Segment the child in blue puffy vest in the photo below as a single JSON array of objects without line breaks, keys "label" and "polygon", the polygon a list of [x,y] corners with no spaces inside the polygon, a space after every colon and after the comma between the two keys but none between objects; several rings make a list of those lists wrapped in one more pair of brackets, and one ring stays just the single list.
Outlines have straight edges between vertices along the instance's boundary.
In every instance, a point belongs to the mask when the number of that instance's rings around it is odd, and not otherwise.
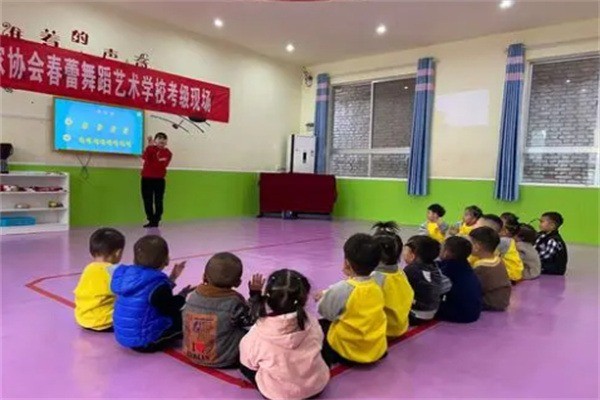
[{"label": "child in blue puffy vest", "polygon": [[187,295],[195,288],[187,286],[174,296],[172,291],[176,280],[181,274],[185,266],[185,261],[175,265],[170,276],[161,271],[169,264],[169,250],[166,241],[158,235],[148,235],[138,240],[134,246],[134,265],[121,265],[114,271],[111,283],[111,289],[116,296],[113,318],[113,322],[116,340],[123,346],[141,352],[154,352],[170,346],[174,340],[179,339],[182,335],[182,323],[181,310],[185,303]]}]

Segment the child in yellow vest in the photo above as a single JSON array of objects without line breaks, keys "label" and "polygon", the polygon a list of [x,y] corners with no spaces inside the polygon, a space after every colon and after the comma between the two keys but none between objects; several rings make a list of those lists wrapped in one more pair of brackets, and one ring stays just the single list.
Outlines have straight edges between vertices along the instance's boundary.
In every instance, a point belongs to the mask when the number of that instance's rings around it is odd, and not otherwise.
[{"label": "child in yellow vest", "polygon": [[348,278],[332,286],[328,289],[316,294],[315,298],[318,302],[318,312],[323,318],[320,322],[325,335],[322,354],[325,361],[329,366],[336,363],[353,364],[370,364],[378,361],[387,353],[385,302],[383,292],[375,280],[371,275],[379,263],[381,252],[379,246],[371,235],[363,234],[355,234],[347,240],[344,246],[344,258],[343,272]]},{"label": "child in yellow vest", "polygon": [[414,292],[404,271],[399,268],[399,258],[402,253],[403,245],[402,239],[398,235],[399,228],[395,222],[379,222],[374,225],[375,231],[374,237],[381,248],[381,261],[373,274],[375,279],[383,289],[385,304],[385,312],[387,319],[387,334],[388,338],[395,338],[401,336],[408,330],[409,324],[409,315],[414,297]]},{"label": "child in yellow vest", "polygon": [[95,231],[90,237],[89,246],[93,261],[86,266],[74,291],[75,299],[75,319],[80,326],[91,331],[106,332],[112,332],[113,320],[113,313],[115,297],[110,288],[111,276],[116,264],[120,262],[125,244],[125,236],[120,232],[111,228],[103,228]]},{"label": "child in yellow vest", "polygon": [[500,233],[500,244],[498,248],[505,264],[510,280],[514,283],[521,281],[523,278],[523,272],[525,268],[524,263],[519,252],[515,238],[519,230],[520,223],[518,218],[514,213],[506,212],[499,216],[503,223]]},{"label": "child in yellow vest", "polygon": [[[508,275],[511,281],[514,283],[522,280],[524,267],[522,260],[517,249],[515,240],[509,237],[501,237],[497,250],[507,270]],[[475,225],[476,228],[483,227],[489,227],[499,234],[504,231],[504,223],[500,217],[492,214],[486,214],[481,217]],[[473,267],[477,260],[476,256],[472,255],[468,260]]]},{"label": "child in yellow vest", "polygon": [[450,228],[448,234],[451,236],[457,235],[460,236],[467,237],[474,228],[476,223],[483,214],[482,209],[475,205],[473,205],[465,208],[462,220]]},{"label": "child in yellow vest", "polygon": [[445,209],[441,205],[437,204],[433,204],[428,207],[427,216],[427,221],[420,226],[419,233],[423,235],[427,235],[434,239],[440,243],[444,241],[446,234],[448,231],[448,225],[444,222],[442,218],[445,214]]}]

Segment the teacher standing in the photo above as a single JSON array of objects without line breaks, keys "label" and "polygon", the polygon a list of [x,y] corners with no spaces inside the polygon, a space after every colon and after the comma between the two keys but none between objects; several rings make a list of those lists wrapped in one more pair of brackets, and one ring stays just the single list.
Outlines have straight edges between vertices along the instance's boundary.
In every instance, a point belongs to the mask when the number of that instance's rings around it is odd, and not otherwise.
[{"label": "teacher standing", "polygon": [[163,201],[166,184],[165,178],[169,164],[172,158],[172,154],[167,147],[168,139],[166,133],[158,132],[154,138],[148,136],[148,144],[142,156],[143,162],[141,185],[141,190],[146,214],[148,222],[143,228],[158,227],[163,213]]}]

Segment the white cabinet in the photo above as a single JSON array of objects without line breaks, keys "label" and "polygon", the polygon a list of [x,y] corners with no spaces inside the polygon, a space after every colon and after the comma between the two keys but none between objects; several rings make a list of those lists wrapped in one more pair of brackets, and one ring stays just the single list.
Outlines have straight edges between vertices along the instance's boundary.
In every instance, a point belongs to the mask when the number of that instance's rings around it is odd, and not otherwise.
[{"label": "white cabinet", "polygon": [[315,136],[299,135],[294,134],[289,137],[288,142],[287,167],[287,172],[300,173],[315,173],[315,161],[316,141]]},{"label": "white cabinet", "polygon": [[[0,184],[11,189],[18,187],[18,191],[0,191],[0,216],[2,220],[17,217],[27,217],[35,219],[35,225],[0,226],[0,235],[15,234],[25,234],[42,232],[65,231],[69,229],[69,175],[65,173],[54,172],[50,173],[18,171],[0,175]],[[60,191],[45,191],[50,188],[60,188]]]}]

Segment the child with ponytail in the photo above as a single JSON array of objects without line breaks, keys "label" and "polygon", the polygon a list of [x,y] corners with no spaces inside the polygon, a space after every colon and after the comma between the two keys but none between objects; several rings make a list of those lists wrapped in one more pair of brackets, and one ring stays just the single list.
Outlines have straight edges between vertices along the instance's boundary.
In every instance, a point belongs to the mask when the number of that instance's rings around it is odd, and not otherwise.
[{"label": "child with ponytail", "polygon": [[304,399],[314,397],[323,391],[330,378],[330,372],[321,355],[321,351],[324,337],[318,321],[306,313],[305,307],[310,291],[310,285],[306,277],[295,271],[286,269],[276,271],[268,278],[262,301],[253,305],[253,312],[259,319],[240,343],[240,372],[255,384],[263,396],[269,399]]},{"label": "child with ponytail", "polygon": [[399,337],[407,331],[409,326],[409,315],[414,298],[414,292],[405,273],[399,266],[399,261],[403,248],[403,244],[402,240],[398,234],[399,228],[395,222],[391,221],[387,222],[378,222],[372,227],[375,231],[373,236],[375,240],[379,245],[381,249],[381,261],[373,273],[374,280],[381,286],[383,291],[385,300],[385,306],[384,310],[387,318],[387,338],[394,338]]},{"label": "child with ponytail", "polygon": [[497,246],[507,270],[510,280],[514,283],[522,280],[523,278],[524,264],[519,253],[514,237],[518,234],[520,224],[519,219],[514,213],[506,212],[500,215],[500,218],[502,222],[502,227],[499,233],[500,237],[500,245]]}]

